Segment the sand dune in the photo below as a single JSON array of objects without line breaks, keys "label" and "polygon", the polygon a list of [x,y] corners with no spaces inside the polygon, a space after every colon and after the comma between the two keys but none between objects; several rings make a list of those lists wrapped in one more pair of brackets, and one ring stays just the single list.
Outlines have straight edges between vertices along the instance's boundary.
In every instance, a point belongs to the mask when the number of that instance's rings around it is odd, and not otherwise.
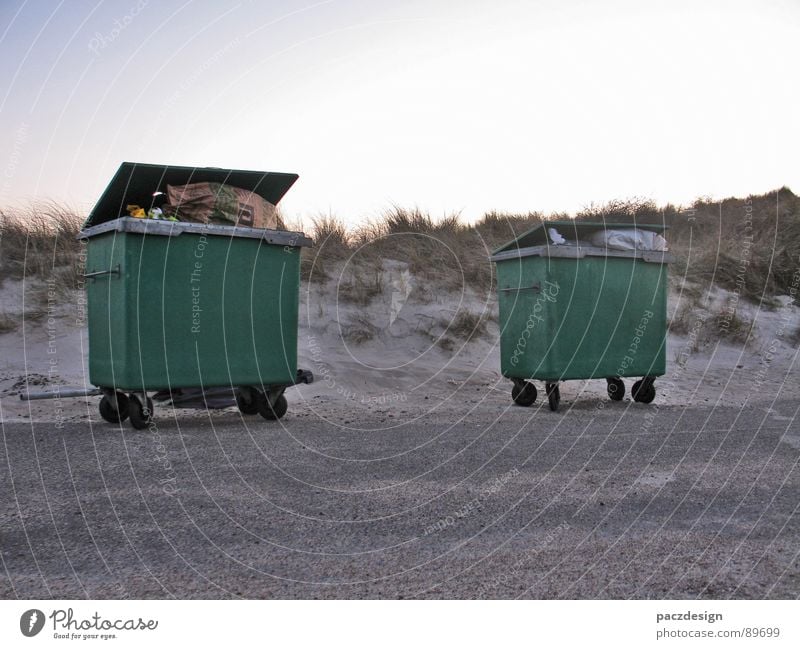
[{"label": "sand dune", "polygon": [[[491,390],[506,394],[509,400],[511,383],[501,376],[495,300],[471,292],[433,294],[403,285],[402,268],[394,268],[384,277],[383,290],[372,298],[368,307],[337,300],[335,286],[316,283],[302,285],[299,336],[299,366],[314,372],[316,383],[287,392],[292,405],[289,414],[301,412],[305,403],[323,400],[338,417],[365,410],[402,410],[426,400],[457,412],[464,407],[465,387],[474,387],[475,394]],[[800,309],[781,297],[779,309],[766,310],[742,301],[737,310],[756,325],[748,344],[733,344],[704,336],[670,334],[668,338],[668,373],[657,381],[657,404],[697,404],[768,407],[773,398],[799,395],[797,348],[791,337],[800,324]],[[0,415],[3,421],[81,421],[98,418],[95,398],[21,402],[18,395],[23,389],[39,390],[58,386],[88,386],[87,333],[82,321],[82,297],[74,291],[34,319],[25,318],[17,330],[0,334]],[[572,381],[562,385],[562,400],[606,399],[603,381]],[[0,306],[5,313],[23,314],[23,282],[7,280],[0,291]],[[473,314],[474,331],[452,328],[454,318],[463,313]],[[721,304],[731,295],[721,290],[714,292],[714,301]],[[670,295],[670,314],[679,309],[677,292]],[[205,412],[182,412],[180,416],[206,416]],[[161,409],[157,416],[172,416],[170,409]]]}]

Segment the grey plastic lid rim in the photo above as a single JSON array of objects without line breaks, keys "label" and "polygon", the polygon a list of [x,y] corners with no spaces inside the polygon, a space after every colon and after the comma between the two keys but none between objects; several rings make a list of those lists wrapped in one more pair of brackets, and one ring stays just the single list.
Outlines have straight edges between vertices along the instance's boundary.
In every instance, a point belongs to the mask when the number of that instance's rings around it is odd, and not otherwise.
[{"label": "grey plastic lid rim", "polygon": [[554,258],[579,259],[589,256],[640,259],[649,263],[669,264],[675,261],[674,256],[666,251],[651,251],[645,250],[627,251],[591,246],[551,245],[541,245],[514,249],[498,252],[490,256],[490,260],[496,263],[504,261],[532,256],[538,256]]},{"label": "grey plastic lid rim", "polygon": [[230,225],[223,225],[149,219],[129,217],[123,217],[84,229],[77,235],[77,239],[84,240],[109,232],[125,232],[161,236],[178,236],[184,233],[193,234],[260,239],[272,244],[294,247],[313,247],[313,241],[303,233],[299,232],[255,228]]},{"label": "grey plastic lid rim", "polygon": [[544,221],[521,233],[514,239],[509,241],[493,251],[494,255],[507,251],[544,245],[548,245],[550,240],[547,233],[547,229],[556,228],[562,236],[567,238],[584,239],[585,235],[602,230],[621,229],[635,229],[662,233],[670,226],[664,224],[627,223],[595,221]]}]

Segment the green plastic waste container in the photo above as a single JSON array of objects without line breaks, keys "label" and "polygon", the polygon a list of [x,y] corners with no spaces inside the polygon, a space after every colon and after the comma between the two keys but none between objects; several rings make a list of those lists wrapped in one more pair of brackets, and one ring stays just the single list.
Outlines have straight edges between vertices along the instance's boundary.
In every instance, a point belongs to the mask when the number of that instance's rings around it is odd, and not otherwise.
[{"label": "green plastic waste container", "polygon": [[312,382],[312,374],[297,369],[297,334],[301,247],[312,244],[302,233],[231,226],[124,217],[128,203],[148,208],[155,192],[166,192],[166,186],[200,182],[220,182],[253,191],[275,205],[296,180],[298,175],[209,168],[176,167],[123,163],[89,216],[79,236],[87,242],[86,277],[90,381],[104,392],[99,411],[106,421],[119,422],[128,417],[136,428],[149,426],[153,408],[151,395],[176,406],[192,407],[237,404],[242,412],[276,420],[286,412],[285,387],[301,382]]},{"label": "green plastic waste container", "polygon": [[[535,402],[538,391],[530,379],[544,380],[550,408],[557,411],[560,399],[559,382],[571,379],[606,379],[609,398],[620,401],[626,392],[622,377],[639,377],[630,390],[634,400],[649,403],[655,396],[654,379],[666,372],[667,290],[667,270],[671,257],[668,252],[651,250],[617,250],[591,243],[596,234],[603,230],[635,229],[632,224],[559,221],[538,225],[495,251],[490,259],[496,263],[498,299],[501,333],[501,372],[513,381],[512,398],[518,405],[529,406]],[[554,246],[546,232],[553,227],[567,242]],[[639,230],[661,233],[665,227],[660,225],[636,225]]]}]

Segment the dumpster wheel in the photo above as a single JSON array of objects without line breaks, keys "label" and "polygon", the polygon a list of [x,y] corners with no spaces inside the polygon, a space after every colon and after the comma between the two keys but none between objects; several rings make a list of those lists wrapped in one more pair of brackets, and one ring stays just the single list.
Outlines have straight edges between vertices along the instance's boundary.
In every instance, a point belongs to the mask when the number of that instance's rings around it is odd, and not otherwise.
[{"label": "dumpster wheel", "polygon": [[120,423],[125,421],[129,415],[129,399],[124,393],[116,392],[114,396],[116,406],[107,395],[103,396],[99,404],[99,411],[102,418],[109,423]]},{"label": "dumpster wheel", "polygon": [[525,407],[533,405],[537,397],[537,391],[535,386],[533,383],[526,381],[515,381],[512,390],[512,398],[515,404]]},{"label": "dumpster wheel", "polygon": [[129,399],[129,415],[131,424],[135,429],[140,430],[148,427],[152,421],[153,407],[153,402],[149,397],[145,397],[147,405],[143,406],[140,396],[132,394]]},{"label": "dumpster wheel", "polygon": [[607,378],[607,393],[610,399],[616,401],[620,401],[624,398],[625,392],[625,386],[623,381],[617,377],[613,377],[611,378]]},{"label": "dumpster wheel", "polygon": [[631,392],[634,401],[648,404],[652,402],[657,394],[654,385],[654,377],[644,377],[633,384]]},{"label": "dumpster wheel", "polygon": [[[250,393],[247,396],[244,389],[237,389],[236,394],[236,404],[241,413],[245,415],[254,415],[259,414],[259,409],[258,400],[255,395],[255,391],[248,389],[246,390]],[[247,398],[249,395],[249,401]]]},{"label": "dumpster wheel", "polygon": [[546,383],[546,392],[548,397],[548,401],[551,411],[557,411],[559,407],[560,399],[560,392],[558,383]]},{"label": "dumpster wheel", "polygon": [[286,413],[288,409],[288,402],[285,396],[281,393],[274,401],[271,406],[269,397],[257,390],[257,396],[256,401],[259,414],[267,420],[276,420],[282,418]]}]

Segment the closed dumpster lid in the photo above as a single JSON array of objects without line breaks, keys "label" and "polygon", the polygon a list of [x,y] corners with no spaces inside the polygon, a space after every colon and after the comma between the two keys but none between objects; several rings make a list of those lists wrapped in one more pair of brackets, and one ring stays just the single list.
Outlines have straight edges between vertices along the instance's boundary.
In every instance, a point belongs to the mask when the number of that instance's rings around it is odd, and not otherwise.
[{"label": "closed dumpster lid", "polygon": [[564,220],[560,221],[546,221],[523,233],[518,237],[495,250],[493,254],[519,249],[550,244],[547,231],[550,228],[554,228],[566,239],[572,241],[583,241],[588,239],[599,230],[637,229],[662,233],[668,226],[662,224],[618,223]]},{"label": "closed dumpster lid", "polygon": [[[643,230],[651,232],[661,233],[669,227],[664,224],[618,223],[563,220],[561,221],[546,221],[523,233],[515,239],[503,245],[492,253],[491,260],[495,262],[527,256],[542,256],[572,258],[581,258],[588,255],[641,258],[646,261],[657,263],[671,263],[675,259],[666,251],[630,250],[613,250],[609,248],[593,246],[588,242],[595,233],[602,230]],[[553,245],[548,235],[549,228],[554,228],[566,240],[566,245]]]},{"label": "closed dumpster lid", "polygon": [[90,213],[83,228],[97,225],[127,215],[126,208],[128,204],[136,204],[147,210],[152,204],[154,192],[166,192],[167,185],[179,186],[191,183],[208,182],[222,183],[241,188],[256,193],[274,205],[278,203],[298,178],[298,174],[227,169],[212,167],[196,167],[176,166],[123,162]]}]

